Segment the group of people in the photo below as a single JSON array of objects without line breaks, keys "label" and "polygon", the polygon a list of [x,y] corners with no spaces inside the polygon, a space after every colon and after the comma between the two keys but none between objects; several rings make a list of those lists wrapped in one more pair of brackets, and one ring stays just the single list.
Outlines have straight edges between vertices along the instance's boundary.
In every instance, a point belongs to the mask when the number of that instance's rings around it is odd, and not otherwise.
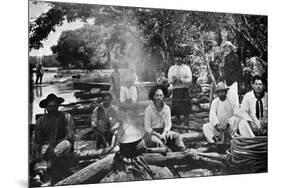
[{"label": "group of people", "polygon": [[[122,104],[130,105],[137,102],[137,90],[134,84],[138,79],[133,69],[128,73],[126,81],[122,83],[118,66],[114,65],[114,71],[112,75],[112,91],[113,95],[109,92],[103,95],[101,104],[94,109],[91,118],[91,127],[97,132],[96,149],[100,149],[119,145],[121,154],[128,157],[132,157],[145,151],[146,147],[157,146],[164,147],[172,151],[184,151],[186,148],[180,134],[170,130],[172,127],[172,110],[178,121],[182,121],[180,115],[184,115],[184,122],[188,123],[188,116],[191,107],[188,88],[192,81],[192,73],[189,65],[184,64],[181,58],[176,57],[176,61],[175,65],[171,66],[168,72],[168,79],[158,79],[169,84],[159,84],[151,88],[148,96],[151,101],[144,111],[143,123],[137,123],[136,119],[140,115],[132,108],[126,111],[119,109]],[[238,97],[238,87],[240,66],[239,59],[233,52],[233,46],[231,43],[226,46],[228,53],[225,59],[225,70],[226,81],[217,84],[215,92],[217,96],[211,104],[209,118],[210,122],[203,125],[203,132],[208,142],[213,143],[229,143],[231,136],[253,137],[259,135],[264,135],[266,131],[267,121],[267,94],[264,88],[264,82],[261,76],[257,75],[253,77],[252,84],[253,90],[245,95],[240,108]],[[64,101],[64,99],[53,94],[49,94],[46,99],[42,100],[38,106],[45,109],[45,114],[38,119],[35,127],[34,136],[35,153],[39,159],[33,170],[37,173],[36,177],[40,180],[43,175],[51,165],[53,160],[62,156],[66,155],[74,149],[74,121],[70,114],[59,111],[59,107]],[[172,93],[173,103],[171,108],[166,104],[164,99],[168,96],[168,87],[172,89]],[[118,107],[112,103],[114,100],[119,100]]]},{"label": "group of people", "polygon": [[231,100],[226,96],[230,89],[227,87],[225,83],[221,82],[217,84],[216,91],[218,97],[214,99],[211,105],[209,117],[210,122],[203,125],[203,131],[206,138],[208,142],[213,143],[224,143],[228,144],[232,136],[239,136],[251,138],[256,136],[267,135],[267,94],[265,91],[265,84],[263,78],[259,75],[255,75],[252,79],[252,86],[253,90],[245,94],[240,107],[231,102]]}]

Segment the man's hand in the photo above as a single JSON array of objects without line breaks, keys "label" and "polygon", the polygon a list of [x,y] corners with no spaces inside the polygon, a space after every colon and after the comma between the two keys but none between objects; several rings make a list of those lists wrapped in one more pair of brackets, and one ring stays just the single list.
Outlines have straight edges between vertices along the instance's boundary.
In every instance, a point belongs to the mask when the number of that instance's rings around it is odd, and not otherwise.
[{"label": "man's hand", "polygon": [[153,135],[160,139],[164,144],[166,141],[165,137],[164,137],[160,134],[154,131],[153,130],[152,135]]},{"label": "man's hand", "polygon": [[173,77],[172,75],[172,78],[173,82],[177,82],[178,78],[174,75]]},{"label": "man's hand", "polygon": [[48,149],[50,148],[50,145],[48,144],[46,144],[42,146],[41,150],[41,154],[42,156],[46,154]]},{"label": "man's hand", "polygon": [[214,127],[218,132],[222,132],[224,130],[222,129],[220,124],[216,124]]}]

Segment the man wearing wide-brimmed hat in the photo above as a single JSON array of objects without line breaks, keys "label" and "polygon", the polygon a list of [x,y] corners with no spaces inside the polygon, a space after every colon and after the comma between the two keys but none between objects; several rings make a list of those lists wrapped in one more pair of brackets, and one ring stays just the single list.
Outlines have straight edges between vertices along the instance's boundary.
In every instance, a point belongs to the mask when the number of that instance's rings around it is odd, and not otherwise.
[{"label": "man wearing wide-brimmed hat", "polygon": [[227,93],[229,89],[223,82],[221,82],[217,84],[215,92],[217,94],[217,98],[214,99],[211,105],[209,117],[210,122],[203,125],[203,132],[206,138],[209,143],[225,143],[229,142],[230,136],[237,129],[238,121],[237,123],[238,119],[233,117],[236,112],[237,112],[237,108],[231,103],[227,97]]},{"label": "man wearing wide-brimmed hat", "polygon": [[165,147],[167,146],[173,151],[181,151],[185,150],[185,146],[180,135],[178,133],[171,131],[172,122],[171,121],[171,113],[170,108],[163,100],[167,95],[167,89],[161,85],[156,86],[152,87],[149,93],[149,99],[153,101],[145,110],[144,125],[145,130],[146,134],[146,144],[149,146],[157,145]]},{"label": "man wearing wide-brimmed hat", "polygon": [[36,164],[34,168],[35,174],[37,174],[37,181],[41,181],[42,178],[48,171],[52,166],[53,160],[66,155],[73,150],[74,140],[74,121],[69,113],[62,112],[58,110],[59,106],[64,102],[64,99],[55,95],[56,94],[51,93],[44,99],[38,105],[45,110],[45,114],[40,117],[37,121],[35,126],[34,137],[34,148],[36,156],[39,160],[39,163]]},{"label": "man wearing wide-brimmed hat", "polygon": [[238,55],[235,53],[237,48],[229,41],[227,41],[222,44],[222,48],[224,49],[226,56],[225,54],[224,63],[224,79],[226,84],[229,88],[229,90],[227,94],[227,96],[231,103],[232,103],[238,107],[239,107],[238,88],[238,83],[241,81],[242,77],[242,68],[239,59]]}]

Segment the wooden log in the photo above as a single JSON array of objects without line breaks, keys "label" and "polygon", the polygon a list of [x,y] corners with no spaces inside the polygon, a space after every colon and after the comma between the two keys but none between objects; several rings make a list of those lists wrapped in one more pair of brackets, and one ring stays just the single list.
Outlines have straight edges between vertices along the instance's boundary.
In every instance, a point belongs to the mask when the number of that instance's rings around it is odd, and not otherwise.
[{"label": "wooden log", "polygon": [[[158,153],[143,153],[143,159],[150,165],[163,166],[184,165],[189,165],[195,168],[205,168],[209,169],[222,168],[226,167],[223,162],[215,160],[209,159],[207,157],[203,157],[199,156],[197,152],[191,151],[184,152],[170,152],[166,155],[162,155]],[[103,179],[112,169],[114,160],[114,154],[111,154],[106,157],[86,167],[65,179],[57,183],[56,186],[63,185],[72,185],[90,183],[97,183]]]},{"label": "wooden log", "polygon": [[226,167],[224,163],[220,161],[199,156],[197,152],[191,151],[186,151],[184,152],[170,152],[165,156],[162,155],[157,153],[151,153],[143,154],[143,157],[146,162],[150,165],[163,166],[184,165],[189,165],[194,167],[195,168],[205,168],[209,169],[220,168],[224,168]]},{"label": "wooden log", "polygon": [[76,81],[78,82],[73,82],[74,89],[78,90],[82,90],[89,91],[93,88],[98,88],[104,91],[108,91],[109,90],[111,86],[110,87],[110,83],[102,83],[88,82],[84,82]]},{"label": "wooden log", "polygon": [[200,132],[202,132],[202,129],[195,128],[191,127],[181,126],[173,124],[172,127],[172,129],[177,129],[190,131],[189,130]]},{"label": "wooden log", "polygon": [[67,185],[73,185],[82,184],[93,183],[97,183],[100,181],[112,170],[113,166],[114,154],[111,154],[106,157],[88,166],[77,172],[65,179],[59,182],[54,186]]},{"label": "wooden log", "polygon": [[188,133],[185,133],[181,134],[181,136],[184,142],[190,142],[199,141],[204,139],[204,135],[203,132],[192,132]]}]

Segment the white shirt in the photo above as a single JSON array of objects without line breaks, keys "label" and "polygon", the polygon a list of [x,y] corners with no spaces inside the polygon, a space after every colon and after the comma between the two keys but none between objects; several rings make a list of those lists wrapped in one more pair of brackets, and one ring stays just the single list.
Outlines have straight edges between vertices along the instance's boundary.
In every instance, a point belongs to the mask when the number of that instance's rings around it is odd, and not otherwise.
[{"label": "white shirt", "polygon": [[124,86],[121,86],[120,89],[120,102],[123,103],[128,99],[131,99],[133,103],[137,102],[137,90],[136,86],[130,86],[129,88]]},{"label": "white shirt", "polygon": [[[257,99],[255,96],[253,91],[249,91],[251,92],[246,93],[242,101],[241,108],[242,118],[247,121],[250,121],[254,123],[259,127],[260,127],[260,121],[257,119],[256,114],[256,103]],[[267,116],[268,102],[268,97],[266,92],[264,96],[261,100],[263,104],[263,117]]]},{"label": "white shirt", "polygon": [[[173,88],[179,88],[188,87],[188,83],[189,85],[192,81],[192,73],[190,68],[191,67],[185,64],[181,64],[183,65],[174,65],[169,68],[168,75],[168,81],[172,84],[173,84]],[[176,76],[178,80],[179,80],[183,83],[172,83],[174,82],[173,80],[173,76]]]},{"label": "white shirt", "polygon": [[171,122],[171,113],[170,108],[168,105],[164,104],[164,106],[162,110],[161,111],[157,111],[153,103],[152,102],[145,110],[144,123],[144,127],[146,132],[150,133],[152,132],[154,128],[164,128],[164,132],[168,131],[170,130],[172,125]]},{"label": "white shirt", "polygon": [[210,122],[214,127],[216,124],[220,124],[221,126],[221,127],[225,128],[228,122],[228,119],[232,117],[233,116],[235,112],[235,108],[230,101],[226,98],[226,100],[225,101],[221,101],[218,97],[214,99],[211,105],[211,107],[209,117]]}]

